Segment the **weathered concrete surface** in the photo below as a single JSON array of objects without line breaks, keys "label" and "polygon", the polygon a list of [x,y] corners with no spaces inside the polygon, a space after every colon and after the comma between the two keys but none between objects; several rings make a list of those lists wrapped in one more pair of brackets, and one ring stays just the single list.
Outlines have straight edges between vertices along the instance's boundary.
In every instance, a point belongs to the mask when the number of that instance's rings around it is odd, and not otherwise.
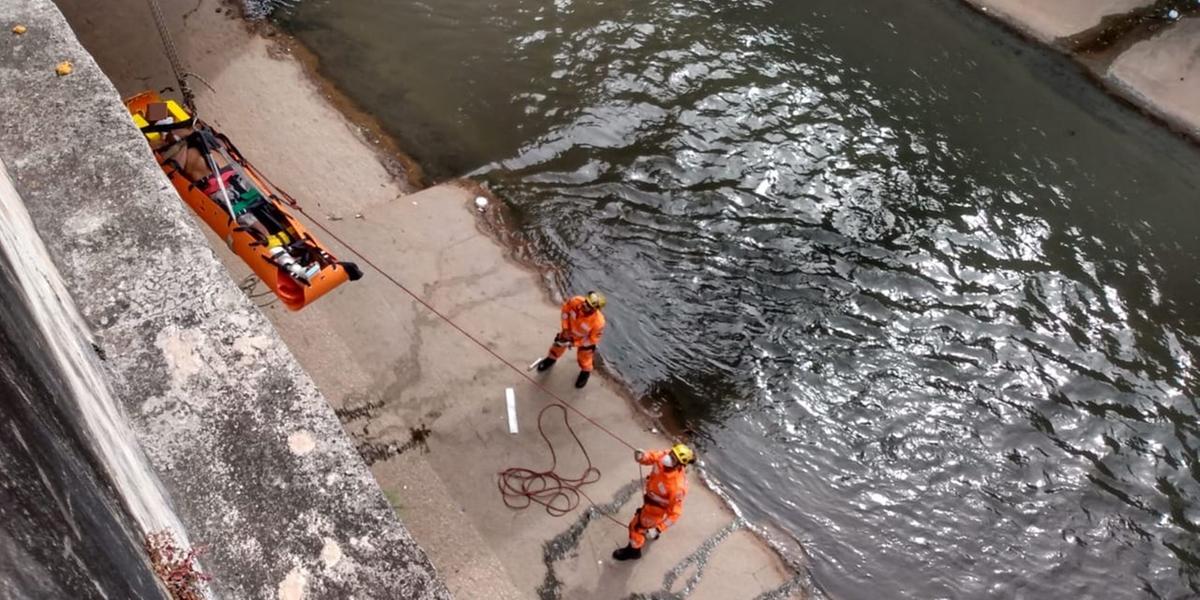
[{"label": "weathered concrete surface", "polygon": [[997,18],[1005,21],[1032,36],[1046,43],[1054,43],[1059,39],[1076,34],[1099,25],[1103,17],[1122,13],[1153,4],[1155,0],[965,0],[969,3]]},{"label": "weathered concrete surface", "polygon": [[1106,80],[1124,94],[1143,106],[1147,106],[1178,129],[1200,140],[1200,19],[1187,19],[1178,23],[1152,38],[1136,44],[1116,59],[1109,68]]},{"label": "weathered concrete surface", "polygon": [[[543,597],[610,598],[692,588],[694,598],[754,598],[769,591],[782,598],[794,592],[794,572],[745,529],[734,528],[734,515],[696,480],[683,522],[634,565],[614,565],[608,555],[625,540],[624,527],[579,513],[557,519],[535,510],[514,513],[504,506],[496,489],[496,473],[509,465],[549,466],[533,420],[545,401],[502,366],[430,316],[378,274],[369,270],[365,279],[338,290],[300,313],[290,313],[262,298],[265,311],[340,415],[396,509],[458,598],[514,598]],[[274,180],[300,197],[314,215],[333,228],[514,361],[525,364],[544,352],[556,325],[557,309],[544,297],[538,277],[506,259],[502,248],[477,230],[467,191],[448,186],[411,195],[379,165],[379,159],[279,44],[247,33],[241,23],[217,14],[211,1],[166,4],[188,66],[213,84],[217,95],[201,88],[198,102],[205,117],[217,124]],[[137,19],[141,1],[121,0],[129,9],[111,17],[78,0],[61,0],[83,37],[126,93],[172,83],[161,62],[130,60],[157,52],[152,40],[137,43],[110,33],[109,20]],[[571,387],[576,368],[566,360],[553,372],[552,385],[636,444],[654,446],[668,441],[647,431],[629,403],[598,377],[581,393]],[[621,489],[618,519],[626,521],[634,509],[631,484],[639,476],[629,450],[579,420],[573,419],[604,479],[586,490],[597,502],[610,503]],[[505,386],[517,387],[522,433],[510,437],[504,424],[503,393]],[[336,158],[338,177],[351,181],[339,190],[323,187],[331,171],[323,166]],[[247,269],[226,251],[218,253],[238,280]],[[424,425],[433,430],[425,444],[412,441],[412,431]],[[564,448],[567,473],[580,466],[578,453]],[[311,126],[322,132],[301,145],[294,140]],[[547,431],[561,447],[565,433],[551,422]],[[717,556],[699,571],[690,556]],[[113,22],[112,32],[128,26]],[[271,109],[282,101],[287,110]]]},{"label": "weathered concrete surface", "polygon": [[[49,0],[0,0],[0,151],[78,307],[99,336],[107,372],[132,421],[137,436],[168,491],[193,543],[206,547],[204,562],[218,595],[231,598],[440,598],[448,595],[424,555],[408,535],[345,436],[336,417],[263,316],[232,283],[132,126],[115,90]],[[75,71],[65,78],[54,75],[56,63],[71,60]],[[17,22],[29,27],[22,37],[8,33]]]}]

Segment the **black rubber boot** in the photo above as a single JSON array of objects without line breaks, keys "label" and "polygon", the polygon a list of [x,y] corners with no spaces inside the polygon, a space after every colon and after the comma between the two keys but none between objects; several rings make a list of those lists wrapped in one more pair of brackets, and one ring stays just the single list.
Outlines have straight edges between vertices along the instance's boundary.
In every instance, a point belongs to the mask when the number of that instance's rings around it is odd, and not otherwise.
[{"label": "black rubber boot", "polygon": [[616,560],[620,561],[641,559],[642,553],[641,548],[634,548],[628,545],[627,546],[616,550],[612,553],[612,557]]},{"label": "black rubber boot", "polygon": [[538,372],[543,372],[547,370],[551,367],[556,363],[556,359],[552,358],[546,357],[539,362],[536,367]]},{"label": "black rubber boot", "polygon": [[346,270],[350,281],[357,281],[363,277],[363,273],[359,267],[355,263],[344,261],[339,263]]},{"label": "black rubber boot", "polygon": [[590,371],[581,371],[578,376],[575,383],[575,388],[583,388],[587,383],[590,377]]}]

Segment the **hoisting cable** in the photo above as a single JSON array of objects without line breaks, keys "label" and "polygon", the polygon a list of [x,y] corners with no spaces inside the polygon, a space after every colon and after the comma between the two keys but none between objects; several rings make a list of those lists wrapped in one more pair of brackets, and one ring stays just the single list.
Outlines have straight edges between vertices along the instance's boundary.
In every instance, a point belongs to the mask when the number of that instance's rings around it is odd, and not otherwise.
[{"label": "hoisting cable", "polygon": [[634,446],[585,413],[570,404],[549,388],[516,365],[504,358],[482,341],[464,329],[398,280],[372,261],[360,251],[325,226],[304,210],[302,206],[288,193],[268,179],[254,167],[250,166],[251,172],[265,181],[279,193],[287,204],[302,214],[325,233],[345,247],[353,254],[410,297],[476,345],[560,404],[575,413],[631,450],[637,450]]},{"label": "hoisting cable", "polygon": [[230,194],[225,185],[222,173],[211,154],[210,150],[209,141],[203,133],[198,133],[196,137],[200,144],[203,157],[212,173],[227,210],[230,224],[234,221],[236,216],[232,203]]},{"label": "hoisting cable", "polygon": [[[392,284],[480,348],[543,392],[555,402],[539,411],[538,424],[539,432],[550,450],[552,461],[551,469],[540,471],[517,467],[501,471],[498,486],[506,505],[512,508],[525,508],[534,503],[544,506],[551,516],[562,516],[578,507],[581,495],[601,514],[622,528],[628,526],[602,510],[581,488],[600,479],[602,473],[592,465],[590,457],[568,419],[568,410],[575,413],[621,444],[634,451],[636,447],[579,409],[569,403],[545,385],[511,362],[459,325],[374,262],[354,246],[343,239],[303,209],[297,200],[246,161],[245,166],[254,175],[269,184],[289,206],[304,216],[318,228],[344,247]],[[563,412],[564,424],[586,459],[587,467],[579,477],[567,478],[556,474],[557,455],[542,426],[542,418],[548,409],[558,406]]]},{"label": "hoisting cable", "polygon": [[188,84],[186,78],[190,74],[183,70],[174,41],[166,24],[161,8],[156,0],[147,0],[150,8],[167,57],[181,94],[184,104],[192,115],[196,114],[194,103],[195,97]]}]

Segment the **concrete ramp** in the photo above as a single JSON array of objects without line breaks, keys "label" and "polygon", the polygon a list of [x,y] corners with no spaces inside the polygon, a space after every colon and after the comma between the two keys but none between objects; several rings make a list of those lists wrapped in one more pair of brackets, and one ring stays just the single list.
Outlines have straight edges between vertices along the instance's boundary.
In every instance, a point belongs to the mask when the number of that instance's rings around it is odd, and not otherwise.
[{"label": "concrete ramp", "polygon": [[[387,493],[458,597],[477,597],[494,586],[506,598],[621,598],[639,594],[727,600],[790,595],[796,575],[693,474],[683,520],[649,548],[641,561],[617,564],[609,555],[628,541],[625,526],[641,500],[639,472],[630,449],[575,414],[569,417],[603,479],[583,490],[620,524],[584,507],[558,519],[537,506],[519,512],[506,508],[497,489],[497,473],[512,466],[548,469],[551,459],[538,430],[537,415],[551,400],[533,385],[470,342],[369,268],[366,277],[298,314],[268,309],[279,330],[333,403]],[[364,209],[360,217],[327,223],[343,238],[513,364],[524,366],[544,354],[558,326],[558,307],[546,298],[536,274],[509,260],[496,242],[477,228],[471,191],[447,184]],[[583,391],[572,387],[578,368],[570,353],[543,380],[553,391],[636,447],[653,448],[669,445],[604,377],[595,377]],[[544,429],[559,451],[560,473],[575,476],[586,466],[558,411],[547,414]],[[504,390],[516,389],[519,434],[509,434]],[[459,558],[465,548],[474,558],[466,565]]]},{"label": "concrete ramp", "polygon": [[1139,104],[1146,107],[1175,127],[1196,139],[1200,138],[1200,75],[1200,19],[1192,18],[1180,22],[1150,39],[1139,42],[1117,58],[1107,72],[1107,80],[1119,90]]}]

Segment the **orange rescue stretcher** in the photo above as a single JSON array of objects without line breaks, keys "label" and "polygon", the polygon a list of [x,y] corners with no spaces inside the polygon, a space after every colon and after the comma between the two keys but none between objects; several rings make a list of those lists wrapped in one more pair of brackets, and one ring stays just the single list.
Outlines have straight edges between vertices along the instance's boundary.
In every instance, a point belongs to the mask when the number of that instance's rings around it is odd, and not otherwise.
[{"label": "orange rescue stretcher", "polygon": [[361,278],[362,273],[355,264],[336,260],[285,207],[295,201],[270,184],[241,154],[225,136],[191,115],[177,101],[161,99],[157,92],[146,91],[124,101],[134,121],[144,134],[162,168],[185,203],[238,255],[290,310],[299,310],[343,283]]}]

